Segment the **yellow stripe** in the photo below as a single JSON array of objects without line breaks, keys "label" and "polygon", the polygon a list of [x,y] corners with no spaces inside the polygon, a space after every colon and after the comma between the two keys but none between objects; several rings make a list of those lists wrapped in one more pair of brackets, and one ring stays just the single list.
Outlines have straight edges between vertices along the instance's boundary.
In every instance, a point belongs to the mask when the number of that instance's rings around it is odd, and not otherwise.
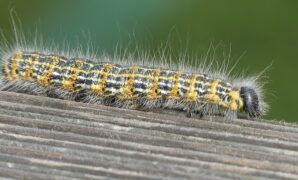
[{"label": "yellow stripe", "polygon": [[124,99],[130,99],[135,98],[138,96],[133,96],[135,80],[135,78],[137,74],[136,74],[139,68],[138,66],[133,66],[129,68],[131,73],[129,74],[128,75],[128,79],[126,84],[125,85],[127,86],[122,89],[122,91],[123,95],[119,98]]},{"label": "yellow stripe", "polygon": [[195,101],[197,100],[197,96],[198,94],[195,90],[195,85],[197,77],[201,75],[197,74],[196,75],[192,75],[194,76],[190,79],[189,84],[190,84],[189,86],[189,90],[187,94],[187,101]]},{"label": "yellow stripe", "polygon": [[105,90],[107,81],[107,77],[108,77],[110,73],[108,72],[115,66],[111,64],[105,64],[103,69],[99,72],[100,75],[99,80],[99,84],[97,85],[92,84],[91,88],[93,91],[95,93],[99,95],[103,95]]},{"label": "yellow stripe", "polygon": [[18,67],[18,63],[21,58],[22,58],[22,54],[24,53],[20,52],[16,52],[16,53],[12,60],[12,67],[10,72],[10,76],[12,80],[17,80],[19,78],[18,75],[19,71],[18,73],[19,70]]},{"label": "yellow stripe", "polygon": [[50,86],[51,74],[52,76],[53,70],[60,61],[61,60],[59,56],[50,56],[50,57],[52,61],[53,62],[47,63],[46,64],[47,68],[48,67],[46,72],[45,72],[43,76],[38,77],[38,79],[37,79],[40,84],[46,87]]},{"label": "yellow stripe", "polygon": [[216,95],[217,90],[216,89],[218,86],[219,82],[221,82],[221,80],[217,79],[213,81],[210,85],[211,86],[210,89],[209,93],[205,96],[205,98],[208,103],[219,104],[221,100],[220,99],[218,95]]},{"label": "yellow stripe", "polygon": [[8,62],[6,59],[4,62],[3,68],[4,66],[4,72],[6,76],[7,80],[12,80],[10,73],[9,67],[8,66]]},{"label": "yellow stripe", "polygon": [[159,79],[160,75],[159,77],[161,70],[159,69],[154,69],[153,72],[152,80],[153,80],[151,89],[149,90],[148,94],[148,98],[151,99],[157,99],[161,97],[162,96],[158,96],[159,93],[158,84]]},{"label": "yellow stripe", "polygon": [[69,68],[71,72],[70,78],[67,80],[63,80],[62,85],[63,83],[63,88],[64,88],[72,92],[75,91],[75,87],[78,76],[78,74],[80,70],[81,66],[85,63],[81,60],[76,60],[75,65],[76,63],[75,68]]},{"label": "yellow stripe", "polygon": [[181,72],[177,71],[174,78],[173,77],[174,84],[172,88],[171,93],[169,97],[171,99],[179,99],[179,81],[181,74]]},{"label": "yellow stripe", "polygon": [[36,61],[37,63],[38,61],[40,56],[38,55],[40,54],[32,54],[32,57],[34,58],[31,58],[28,60],[29,66],[27,70],[25,71],[24,80],[32,80],[34,66]]},{"label": "yellow stripe", "polygon": [[[229,103],[229,108],[232,110],[241,110],[243,107],[243,101],[240,97],[240,90],[234,90],[230,92],[229,95],[231,98],[230,105]],[[240,102],[239,107],[236,101],[239,100]]]},{"label": "yellow stripe", "polygon": [[32,80],[33,66],[34,63],[33,62],[30,58],[28,61],[29,65],[28,69],[25,71],[25,74],[23,78],[25,79],[23,80]]}]

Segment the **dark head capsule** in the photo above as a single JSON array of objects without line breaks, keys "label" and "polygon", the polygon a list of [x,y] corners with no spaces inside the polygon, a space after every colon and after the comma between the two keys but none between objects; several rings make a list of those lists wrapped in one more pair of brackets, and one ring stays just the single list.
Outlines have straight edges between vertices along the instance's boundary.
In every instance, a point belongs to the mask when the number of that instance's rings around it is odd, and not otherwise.
[{"label": "dark head capsule", "polygon": [[249,87],[241,87],[240,94],[240,95],[243,100],[243,108],[244,112],[248,114],[250,118],[251,117],[257,117],[261,115],[260,110],[259,103],[259,99],[257,94],[255,90]]}]

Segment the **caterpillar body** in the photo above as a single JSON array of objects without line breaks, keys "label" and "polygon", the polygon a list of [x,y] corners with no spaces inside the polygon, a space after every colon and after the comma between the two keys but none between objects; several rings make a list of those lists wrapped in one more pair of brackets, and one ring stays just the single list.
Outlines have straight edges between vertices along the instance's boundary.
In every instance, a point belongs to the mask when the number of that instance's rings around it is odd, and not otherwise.
[{"label": "caterpillar body", "polygon": [[65,56],[38,51],[29,51],[17,50],[3,58],[1,82],[0,90],[19,91],[35,94],[44,94],[61,98],[79,101],[96,103],[132,109],[141,109],[164,108],[176,109],[186,111],[189,117],[195,114],[204,115],[221,115],[229,117],[242,117],[255,118],[265,113],[265,104],[262,97],[262,90],[251,78],[247,84],[246,80],[230,82],[224,78],[220,78],[201,72],[191,72],[175,69],[137,65],[127,65],[108,62],[93,61],[82,58],[65,57]]}]

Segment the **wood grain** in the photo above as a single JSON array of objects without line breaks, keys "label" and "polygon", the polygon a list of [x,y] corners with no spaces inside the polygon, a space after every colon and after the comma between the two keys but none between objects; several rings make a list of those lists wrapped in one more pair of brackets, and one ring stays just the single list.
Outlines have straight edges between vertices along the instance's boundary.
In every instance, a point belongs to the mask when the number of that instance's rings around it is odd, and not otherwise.
[{"label": "wood grain", "polygon": [[151,112],[136,111],[85,103],[74,102],[44,97],[0,91],[0,177],[16,179],[256,179],[260,178],[281,179],[298,179],[298,125],[281,122],[262,120],[255,121],[243,119],[225,120],[219,117],[208,117],[204,119],[186,118],[184,113],[162,110]]}]

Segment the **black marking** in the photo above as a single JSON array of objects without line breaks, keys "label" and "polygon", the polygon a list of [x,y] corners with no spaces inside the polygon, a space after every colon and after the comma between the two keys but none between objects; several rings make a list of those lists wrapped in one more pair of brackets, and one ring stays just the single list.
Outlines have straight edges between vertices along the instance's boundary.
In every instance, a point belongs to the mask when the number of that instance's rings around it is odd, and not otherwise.
[{"label": "black marking", "polygon": [[258,96],[254,89],[253,89],[249,87],[241,87],[240,93],[241,97],[243,100],[244,105],[243,109],[249,116],[250,117],[256,117],[260,116],[259,101]]}]

